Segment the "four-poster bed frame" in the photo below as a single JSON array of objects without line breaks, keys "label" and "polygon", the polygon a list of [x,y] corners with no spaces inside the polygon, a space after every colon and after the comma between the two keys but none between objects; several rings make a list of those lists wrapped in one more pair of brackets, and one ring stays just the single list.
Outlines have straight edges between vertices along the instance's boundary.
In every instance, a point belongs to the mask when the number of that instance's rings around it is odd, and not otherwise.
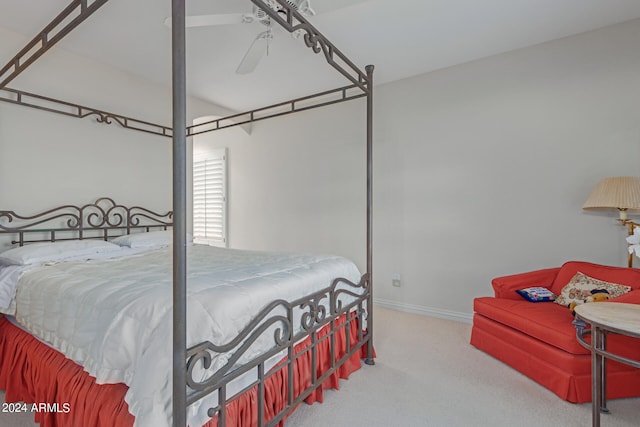
[{"label": "four-poster bed frame", "polygon": [[[186,77],[185,0],[172,0],[172,78],[173,120],[172,127],[157,124],[93,108],[9,88],[6,84],[109,0],[74,0],[57,17],[0,70],[0,101],[81,118],[96,116],[98,122],[107,124],[116,123],[125,128],[172,138],[173,144],[173,401],[173,426],[186,426],[186,406],[214,391],[218,392],[218,406],[209,410],[209,416],[217,415],[217,424],[225,426],[226,384],[245,371],[257,369],[258,405],[258,425],[274,425],[283,420],[295,407],[358,350],[366,349],[365,363],[374,365],[373,334],[372,263],[372,192],[373,90],[373,65],[366,66],[366,72],[361,71],[285,0],[270,0],[279,6],[279,11],[272,10],[269,0],[250,0],[288,32],[302,32],[305,44],[316,53],[322,53],[328,64],[350,81],[350,85],[192,126],[186,126]],[[207,341],[187,349],[186,337],[186,289],[187,279],[186,256],[186,222],[187,179],[186,137],[354,99],[366,97],[366,271],[358,284],[348,283],[363,290],[354,303],[344,307],[338,302],[336,285],[347,280],[338,278],[326,289],[295,301],[275,301],[258,314],[255,319],[231,344],[217,345]],[[294,363],[298,356],[293,346],[307,335],[311,337],[311,353],[315,364],[317,332],[323,327],[328,328],[332,354],[330,370],[318,379],[313,371],[311,385],[294,397],[292,372]],[[288,352],[287,362],[289,388],[286,405],[267,423],[264,414],[264,361],[284,348]],[[250,343],[276,322],[281,327],[276,330],[274,350],[234,370],[234,363]],[[336,361],[334,332],[339,329],[339,316],[346,316],[359,321],[357,344],[352,348],[347,337],[345,356]],[[207,367],[211,357],[210,352],[227,352],[234,349],[237,353],[223,370],[204,380],[196,380],[192,371],[198,367]],[[306,311],[301,320],[303,333],[294,334],[292,312],[295,306]],[[275,306],[285,308],[287,317],[268,315]]]}]

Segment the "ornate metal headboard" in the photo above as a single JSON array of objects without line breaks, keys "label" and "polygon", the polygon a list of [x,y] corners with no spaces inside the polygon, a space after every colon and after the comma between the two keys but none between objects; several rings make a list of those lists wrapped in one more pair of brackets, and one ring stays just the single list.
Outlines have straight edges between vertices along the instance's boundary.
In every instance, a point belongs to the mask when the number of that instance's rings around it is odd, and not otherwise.
[{"label": "ornate metal headboard", "polygon": [[172,225],[173,213],[170,211],[164,214],[159,214],[148,209],[136,206],[130,207],[116,204],[110,197],[98,198],[95,203],[82,206],[65,205],[30,216],[19,215],[12,211],[0,211],[0,235],[5,234],[17,235],[18,240],[12,240],[10,244],[18,244],[22,247],[25,243],[44,242],[51,242],[63,240],[105,239],[137,231],[165,230]]}]

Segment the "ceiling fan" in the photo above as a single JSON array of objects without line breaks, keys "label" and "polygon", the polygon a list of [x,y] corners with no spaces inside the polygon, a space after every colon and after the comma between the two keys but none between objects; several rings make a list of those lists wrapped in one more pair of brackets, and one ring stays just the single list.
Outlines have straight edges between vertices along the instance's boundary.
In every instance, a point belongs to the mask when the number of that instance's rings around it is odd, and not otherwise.
[{"label": "ceiling fan", "polygon": [[[273,24],[269,15],[262,9],[253,4],[253,9],[251,13],[219,14],[187,16],[185,20],[187,28],[206,26],[211,26],[241,24],[251,24],[256,22],[265,27],[255,38],[248,49],[236,70],[237,74],[248,74],[254,71],[264,56],[268,54],[270,44],[273,39]],[[311,8],[310,0],[285,0],[289,6],[305,16],[315,16],[315,11]],[[276,0],[265,0],[265,3],[273,10],[279,13],[285,13],[283,8]],[[171,27],[171,18],[165,19],[165,25]],[[296,37],[299,35],[294,33],[293,36]]]}]

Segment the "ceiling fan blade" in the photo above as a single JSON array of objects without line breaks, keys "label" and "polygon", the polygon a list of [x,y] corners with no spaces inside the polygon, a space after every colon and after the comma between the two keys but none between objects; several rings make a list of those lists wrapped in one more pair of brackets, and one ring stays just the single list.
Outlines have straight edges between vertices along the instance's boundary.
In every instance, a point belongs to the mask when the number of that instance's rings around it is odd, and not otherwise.
[{"label": "ceiling fan blade", "polygon": [[268,30],[259,34],[254,40],[240,63],[236,71],[237,74],[248,74],[254,71],[258,64],[267,53],[269,43],[273,36],[270,30]]},{"label": "ceiling fan blade", "polygon": [[[187,16],[185,19],[186,27],[190,28],[194,27],[209,26],[228,25],[245,23],[247,18],[245,14],[214,14],[210,15],[199,15]],[[167,18],[164,23],[167,27],[171,27],[171,18]]]}]

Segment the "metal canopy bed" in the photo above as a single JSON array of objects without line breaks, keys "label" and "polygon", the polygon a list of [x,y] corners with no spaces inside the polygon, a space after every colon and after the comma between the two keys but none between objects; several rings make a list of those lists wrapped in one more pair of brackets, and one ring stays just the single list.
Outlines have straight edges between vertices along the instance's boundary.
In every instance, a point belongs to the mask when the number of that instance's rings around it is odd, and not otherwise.
[{"label": "metal canopy bed", "polygon": [[[108,240],[117,235],[171,228],[173,349],[172,362],[172,426],[187,426],[187,407],[206,396],[216,396],[206,413],[211,419],[206,425],[228,425],[227,406],[240,396],[253,392],[256,405],[247,422],[236,422],[240,425],[282,425],[288,414],[355,358],[363,358],[366,364],[374,364],[372,278],[372,170],[373,66],[369,65],[363,73],[286,0],[250,0],[286,31],[302,33],[304,42],[313,52],[323,54],[328,64],[349,80],[350,85],[192,126],[186,126],[186,79],[185,0],[172,0],[172,71],[173,123],[171,127],[10,88],[8,83],[109,0],[73,0],[60,14],[0,70],[0,101],[80,118],[93,117],[103,124],[116,123],[124,128],[173,138],[173,212],[163,216],[144,208],[123,206],[106,197],[83,207],[66,205],[31,216],[21,216],[12,211],[0,211],[0,234],[19,236],[11,242],[21,246],[34,242],[97,239]],[[187,346],[187,252],[189,244],[186,227],[187,172],[186,139],[190,136],[346,101],[366,97],[366,271],[357,282],[336,276],[323,288],[293,300],[279,299],[267,303],[233,339],[222,343],[207,340]],[[276,407],[268,407],[269,381],[282,381],[282,402]],[[309,377],[300,384],[294,383],[294,377],[305,357],[311,365]],[[247,361],[247,352],[267,334],[270,338],[269,347]],[[228,354],[228,362],[214,372],[208,370],[215,358],[222,354]],[[248,384],[233,392],[227,388],[243,375],[251,378]],[[317,347],[326,345],[330,354],[329,360],[321,360]],[[64,221],[63,227],[51,225],[53,221]],[[275,367],[266,363],[276,359]],[[54,420],[42,425],[56,425]]]}]

